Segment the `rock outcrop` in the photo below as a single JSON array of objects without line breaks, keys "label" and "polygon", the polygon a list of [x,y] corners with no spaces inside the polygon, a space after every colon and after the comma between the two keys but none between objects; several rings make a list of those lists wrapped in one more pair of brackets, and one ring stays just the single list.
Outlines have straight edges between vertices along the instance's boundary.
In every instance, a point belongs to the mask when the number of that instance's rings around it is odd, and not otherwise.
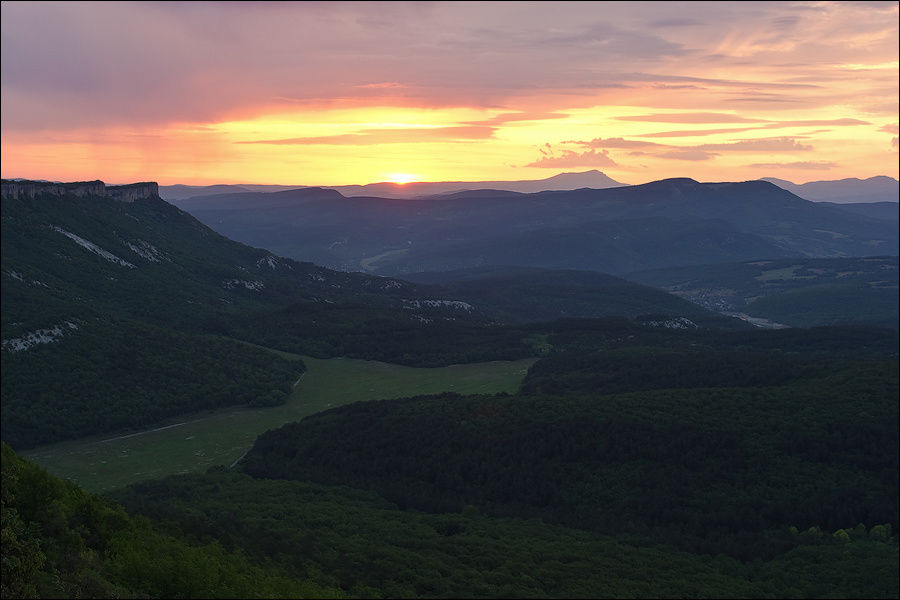
[{"label": "rock outcrop", "polygon": [[155,182],[143,182],[118,186],[106,186],[107,195],[117,200],[125,202],[133,202],[138,199],[158,197],[158,184]]},{"label": "rock outcrop", "polygon": [[144,182],[118,186],[107,186],[101,181],[76,182],[66,183],[23,180],[3,180],[0,184],[0,195],[3,199],[30,198],[45,194],[49,194],[57,196],[72,195],[79,197],[94,196],[108,197],[125,202],[133,202],[138,199],[158,197],[158,186],[156,182]]}]

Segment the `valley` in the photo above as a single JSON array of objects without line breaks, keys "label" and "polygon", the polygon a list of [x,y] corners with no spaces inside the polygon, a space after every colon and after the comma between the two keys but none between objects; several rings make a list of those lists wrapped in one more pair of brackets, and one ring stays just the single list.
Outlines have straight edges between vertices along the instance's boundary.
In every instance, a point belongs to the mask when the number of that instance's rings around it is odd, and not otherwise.
[{"label": "valley", "polygon": [[[272,215],[291,203],[357,229],[331,248],[377,272],[389,265],[404,276],[334,270],[233,241],[157,196],[152,185],[116,187],[3,182],[2,225],[3,420],[4,558],[32,570],[3,577],[42,596],[511,597],[683,596],[724,597],[896,595],[897,524],[897,257],[838,255],[891,240],[891,228],[815,206],[764,185],[719,187],[678,179],[642,186],[533,194],[465,192],[421,202],[419,217],[389,199],[354,199],[312,188],[273,193]],[[761,189],[771,211],[794,210],[809,217],[785,226],[756,210],[758,233],[741,233],[715,219],[675,220],[673,210],[749,201]],[[660,199],[673,203],[654,217],[591,222],[586,213],[652,207]],[[364,211],[348,222],[342,204],[409,218],[399,233]],[[376,250],[379,235],[410,237],[405,227],[424,230],[408,250]],[[230,197],[237,215],[251,191]],[[621,276],[596,271],[598,264],[616,265]],[[765,330],[746,321],[792,325]]]},{"label": "valley", "polygon": [[324,359],[296,356],[308,366],[283,405],[257,409],[235,408],[179,416],[176,422],[144,431],[114,436],[96,436],[35,448],[21,453],[22,457],[34,462],[58,477],[73,481],[86,490],[98,493],[151,479],[186,473],[201,473],[211,466],[232,466],[250,448],[259,434],[329,408],[362,401],[452,392],[471,394],[514,393],[534,359],[417,369],[373,361],[340,358]]},{"label": "valley", "polygon": [[898,0],[792,2],[497,2],[1,2],[0,132],[0,599],[290,599],[899,599],[900,595],[900,25]]}]

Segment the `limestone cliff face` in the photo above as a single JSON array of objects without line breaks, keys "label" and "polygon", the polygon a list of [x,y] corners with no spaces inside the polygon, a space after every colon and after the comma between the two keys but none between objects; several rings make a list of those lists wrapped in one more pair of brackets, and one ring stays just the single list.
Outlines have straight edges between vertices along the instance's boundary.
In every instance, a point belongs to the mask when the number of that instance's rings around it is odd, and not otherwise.
[{"label": "limestone cliff face", "polygon": [[3,180],[0,186],[0,195],[3,199],[10,198],[33,198],[39,195],[48,194],[59,196],[70,194],[78,197],[95,196],[109,197],[124,202],[132,202],[138,199],[154,197],[158,196],[158,185],[154,182],[145,182],[119,186],[107,186],[101,181],[63,183],[21,180]]},{"label": "limestone cliff face", "polygon": [[59,196],[71,194],[81,197],[93,195],[107,196],[104,183],[100,181],[65,183],[19,180],[14,181],[4,180],[0,186],[0,195],[4,198],[34,197],[41,194],[49,194]]},{"label": "limestone cliff face", "polygon": [[158,196],[158,184],[155,182],[142,182],[138,183],[119,186],[107,186],[106,191],[109,196],[117,200],[125,202],[133,202],[138,199],[149,198]]}]

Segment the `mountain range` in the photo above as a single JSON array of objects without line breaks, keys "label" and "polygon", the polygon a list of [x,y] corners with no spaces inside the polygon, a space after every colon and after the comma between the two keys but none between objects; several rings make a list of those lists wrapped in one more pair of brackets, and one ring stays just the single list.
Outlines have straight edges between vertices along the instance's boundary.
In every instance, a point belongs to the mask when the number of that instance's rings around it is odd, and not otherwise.
[{"label": "mountain range", "polygon": [[176,185],[160,186],[160,194],[162,198],[174,202],[193,197],[231,193],[254,192],[275,192],[306,187],[319,187],[336,190],[345,196],[375,196],[387,198],[411,198],[436,195],[475,189],[492,189],[530,193],[549,190],[565,190],[583,188],[600,189],[627,185],[614,180],[598,170],[590,170],[585,172],[571,173],[562,173],[542,180],[496,181],[476,181],[414,182],[402,184],[390,182],[384,182],[361,185],[326,186],[291,186],[250,184],[199,186]]},{"label": "mountain range", "polygon": [[898,179],[882,176],[877,176],[865,179],[849,178],[839,180],[815,181],[802,184],[796,184],[786,180],[769,177],[762,178],[805,199],[818,202],[849,203],[876,203],[887,202],[898,203]]},{"label": "mountain range", "polygon": [[223,235],[248,244],[267,247],[277,254],[338,269],[395,276],[409,273],[501,265],[598,271],[615,274],[655,268],[764,258],[893,255],[898,251],[897,222],[803,199],[768,182],[700,183],[690,179],[669,179],[636,186],[529,193],[492,190],[474,190],[410,200],[373,197],[345,197],[335,190],[308,188],[269,193],[251,192],[207,196],[178,201],[180,206]]},{"label": "mountain range", "polygon": [[[319,187],[336,190],[345,196],[376,196],[388,198],[414,198],[470,190],[489,189],[530,193],[552,190],[570,190],[583,188],[602,189],[628,185],[614,180],[598,170],[591,170],[583,172],[563,173],[540,180],[413,182],[404,184],[385,182],[360,185],[328,186],[240,184],[234,185],[219,184],[207,186],[175,185],[160,186],[160,194],[162,198],[175,203],[192,197],[247,192],[275,192],[308,187]],[[841,204],[893,202],[898,204],[898,180],[885,176],[878,176],[862,180],[857,178],[811,182],[804,184],[796,184],[789,181],[772,177],[761,178],[808,200],[819,202],[832,202]]]}]

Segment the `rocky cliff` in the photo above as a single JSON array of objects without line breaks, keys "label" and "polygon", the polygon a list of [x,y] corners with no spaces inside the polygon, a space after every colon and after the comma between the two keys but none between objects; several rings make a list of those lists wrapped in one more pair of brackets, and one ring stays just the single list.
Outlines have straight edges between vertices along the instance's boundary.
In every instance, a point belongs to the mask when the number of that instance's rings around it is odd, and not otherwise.
[{"label": "rocky cliff", "polygon": [[158,184],[155,182],[142,182],[132,184],[117,186],[107,186],[106,189],[107,194],[114,199],[126,202],[132,202],[138,199],[149,198],[158,196]]},{"label": "rocky cliff", "polygon": [[103,181],[76,182],[66,183],[23,180],[3,180],[0,184],[0,195],[3,199],[28,197],[33,198],[39,195],[48,194],[59,196],[70,194],[80,197],[91,196],[106,196],[124,202],[132,202],[138,199],[154,197],[158,197],[158,186],[156,182],[144,182],[118,186],[106,186]]}]

